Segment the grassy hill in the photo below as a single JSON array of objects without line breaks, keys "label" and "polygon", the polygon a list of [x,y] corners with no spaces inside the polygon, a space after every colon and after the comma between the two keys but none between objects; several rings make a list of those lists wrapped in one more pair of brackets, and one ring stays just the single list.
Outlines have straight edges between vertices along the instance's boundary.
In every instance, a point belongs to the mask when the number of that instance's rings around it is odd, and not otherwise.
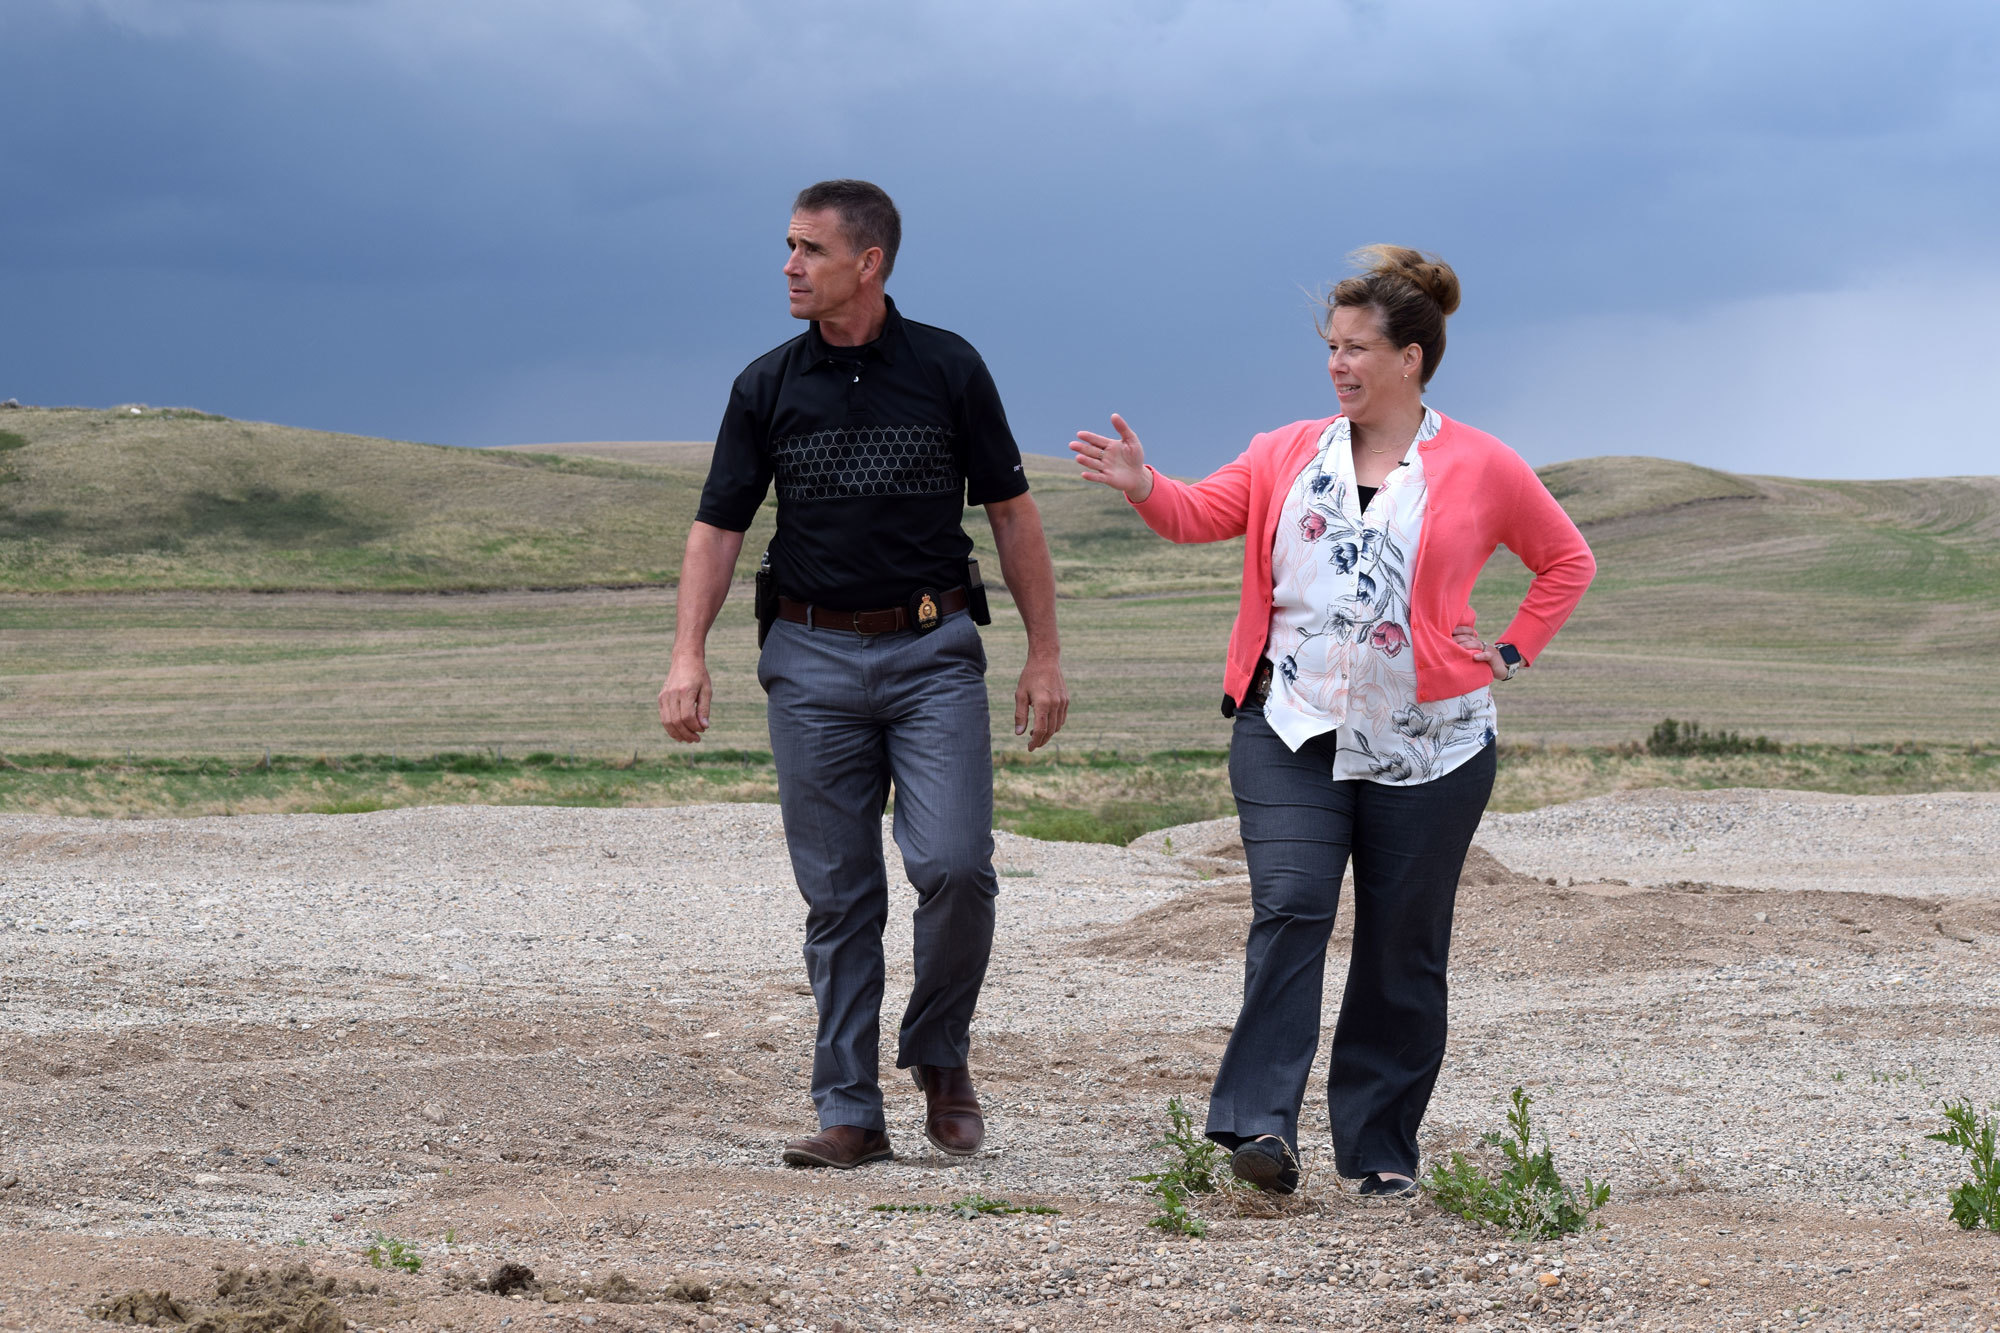
[{"label": "grassy hill", "polygon": [[[323,433],[182,410],[21,409],[0,415],[0,591],[281,590],[401,591],[671,584],[706,466],[707,445],[616,443],[477,450]],[[1604,570],[1587,608],[1639,619],[1617,637],[1693,647],[1710,624],[1756,620],[1758,639],[1875,642],[1913,632],[1901,605],[1962,606],[1970,616],[1955,626],[1934,618],[1917,632],[1957,645],[1993,644],[1989,607],[2000,594],[2000,478],[1832,483],[1740,476],[1656,458],[1602,458],[1551,465],[1541,475],[1590,536]],[[1174,548],[1143,529],[1120,498],[1076,479],[1065,459],[1029,459],[1065,596],[1090,597],[1229,591],[1239,575],[1240,544]],[[1489,572],[1481,603],[1519,594],[1524,572],[1503,553]],[[991,539],[976,511],[969,526],[987,554]],[[1632,594],[1661,595],[1638,614]]]},{"label": "grassy hill", "polygon": [[424,445],[235,421],[182,410],[119,410],[25,409],[0,413],[0,589],[22,591],[213,589],[440,590],[661,583],[677,576],[680,539],[694,510],[698,472],[585,457]]}]

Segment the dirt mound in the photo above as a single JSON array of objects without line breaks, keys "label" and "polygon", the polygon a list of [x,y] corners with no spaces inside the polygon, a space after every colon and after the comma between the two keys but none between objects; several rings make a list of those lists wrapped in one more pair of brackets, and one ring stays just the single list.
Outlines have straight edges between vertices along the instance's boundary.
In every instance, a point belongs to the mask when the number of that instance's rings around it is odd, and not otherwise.
[{"label": "dirt mound", "polygon": [[1078,952],[1101,957],[1194,959],[1224,957],[1243,949],[1252,913],[1248,877],[1237,877],[1186,892],[1167,903],[1145,910],[1112,927],[1090,935],[1077,945]]},{"label": "dirt mound", "polygon": [[1587,974],[1749,964],[1774,959],[1829,961],[1963,948],[1979,938],[2000,934],[2000,905],[1868,893],[1748,889],[1692,882],[1642,889],[1615,882],[1556,887],[1519,875],[1514,882],[1475,886],[1459,900],[1454,941],[1454,965],[1468,967],[1487,954],[1532,961],[1534,971]]},{"label": "dirt mound", "polygon": [[[1514,872],[1482,847],[1473,845],[1462,870],[1453,944],[1454,964],[1460,968],[1562,974],[1585,974],[1747,964],[1769,959],[1862,957],[1964,945],[2000,934],[2000,905],[1866,893],[1747,889],[1692,881],[1644,889],[1617,881],[1564,885]],[[1250,889],[1238,861],[1235,875],[1203,885],[1077,941],[1075,952],[1109,958],[1213,959],[1241,953],[1251,921]],[[1345,890],[1331,950],[1344,953],[1351,941],[1351,890]],[[1224,846],[1189,852],[1198,870],[1220,861]]]},{"label": "dirt mound", "polygon": [[1459,880],[1460,892],[1469,889],[1536,885],[1539,881],[1510,869],[1483,847],[1475,843],[1469,849]]},{"label": "dirt mound", "polygon": [[90,1310],[93,1317],[114,1324],[145,1327],[182,1326],[188,1323],[191,1317],[189,1308],[174,1298],[170,1291],[147,1291],[134,1289],[99,1303]]},{"label": "dirt mound", "polygon": [[[1228,877],[1187,892],[1169,902],[1145,910],[1112,927],[1093,933],[1078,944],[1076,951],[1094,956],[1124,958],[1212,959],[1242,952],[1251,920],[1250,888],[1243,870],[1244,853],[1240,840],[1232,838],[1191,849],[1186,856],[1199,870],[1221,865],[1235,872]],[[1460,891],[1526,887],[1547,892],[1542,882],[1513,872],[1476,844],[1469,851],[1460,881]],[[1346,897],[1352,878],[1343,887],[1343,902],[1332,947],[1344,951],[1351,933]]]},{"label": "dirt mound", "polygon": [[302,1263],[276,1271],[230,1268],[219,1276],[212,1303],[201,1305],[175,1298],[171,1292],[135,1290],[105,1300],[90,1310],[94,1317],[116,1325],[179,1328],[184,1333],[344,1333],[349,1324],[333,1300],[337,1285],[333,1279],[318,1276]]}]

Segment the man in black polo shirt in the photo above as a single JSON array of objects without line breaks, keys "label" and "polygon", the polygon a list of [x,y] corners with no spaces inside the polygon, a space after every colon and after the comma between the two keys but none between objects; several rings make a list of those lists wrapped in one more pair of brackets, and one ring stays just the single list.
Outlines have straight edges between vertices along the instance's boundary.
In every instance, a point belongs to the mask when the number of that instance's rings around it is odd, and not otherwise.
[{"label": "man in black polo shirt", "polygon": [[1063,725],[1069,701],[1059,664],[1053,572],[1041,526],[994,383],[975,349],[951,332],[903,319],[884,291],[901,235],[897,209],[879,186],[847,180],[818,183],[798,195],[787,236],[790,309],[811,328],[751,364],[735,381],[683,562],[672,663],[659,703],[664,727],[677,741],[696,742],[708,726],[711,695],[704,640],[726,595],[747,527],[774,481],[779,505],[770,556],[779,599],[760,660],[788,848],[808,913],[804,953],[819,1015],[811,1089],[821,1131],[784,1146],[788,1164],[847,1168],[891,1155],[877,1074],[887,883],[878,822],[894,782],[894,835],[919,901],[913,918],[915,983],[900,1029],[898,1065],[927,1093],[926,1137],[946,1154],[971,1155],[983,1142],[984,1122],[968,1070],[969,1027],[991,950],[997,882],[992,865],[992,774],[984,651],[970,615],[964,506],[985,506],[1007,586],[1026,624],[1029,657],[1015,694],[1015,732],[1037,749]]}]

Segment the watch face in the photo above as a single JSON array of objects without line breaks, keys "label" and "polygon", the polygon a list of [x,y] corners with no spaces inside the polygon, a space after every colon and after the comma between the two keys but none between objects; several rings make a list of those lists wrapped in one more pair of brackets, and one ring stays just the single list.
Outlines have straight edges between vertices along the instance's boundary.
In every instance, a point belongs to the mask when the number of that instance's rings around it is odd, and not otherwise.
[{"label": "watch face", "polygon": [[1511,667],[1518,667],[1523,660],[1520,652],[1511,644],[1502,643],[1496,645],[1504,662]]}]

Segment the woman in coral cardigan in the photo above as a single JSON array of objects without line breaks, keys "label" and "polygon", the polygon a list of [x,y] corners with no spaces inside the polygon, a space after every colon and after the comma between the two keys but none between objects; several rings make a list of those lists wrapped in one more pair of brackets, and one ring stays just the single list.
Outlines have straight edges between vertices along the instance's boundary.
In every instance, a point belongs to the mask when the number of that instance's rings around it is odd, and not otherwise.
[{"label": "woman in coral cardigan", "polygon": [[[1445,350],[1445,320],[1459,305],[1459,280],[1443,262],[1400,247],[1374,246],[1356,254],[1364,270],[1333,288],[1322,329],[1341,413],[1259,434],[1237,460],[1193,485],[1163,477],[1146,464],[1139,437],[1115,414],[1113,437],[1083,431],[1071,444],[1086,477],[1122,491],[1149,527],[1177,543],[1246,537],[1243,586],[1225,668],[1224,714],[1235,717],[1229,768],[1253,888],[1243,1004],[1211,1094],[1207,1136],[1231,1151],[1234,1174],[1269,1191],[1290,1192],[1298,1182],[1298,1116],[1318,1041],[1325,957],[1346,862],[1354,867],[1354,943],[1333,1042],[1328,1092],[1337,1169],[1368,1195],[1397,1195],[1416,1189],[1417,1133],[1445,1053],[1448,955],[1457,880],[1496,775],[1493,685],[1531,666],[1582,597],[1596,566],[1580,533],[1524,460],[1494,438],[1434,412],[1421,397]],[[1535,577],[1510,626],[1490,643],[1476,632],[1469,596],[1482,567],[1500,543],[1522,558]]]}]

